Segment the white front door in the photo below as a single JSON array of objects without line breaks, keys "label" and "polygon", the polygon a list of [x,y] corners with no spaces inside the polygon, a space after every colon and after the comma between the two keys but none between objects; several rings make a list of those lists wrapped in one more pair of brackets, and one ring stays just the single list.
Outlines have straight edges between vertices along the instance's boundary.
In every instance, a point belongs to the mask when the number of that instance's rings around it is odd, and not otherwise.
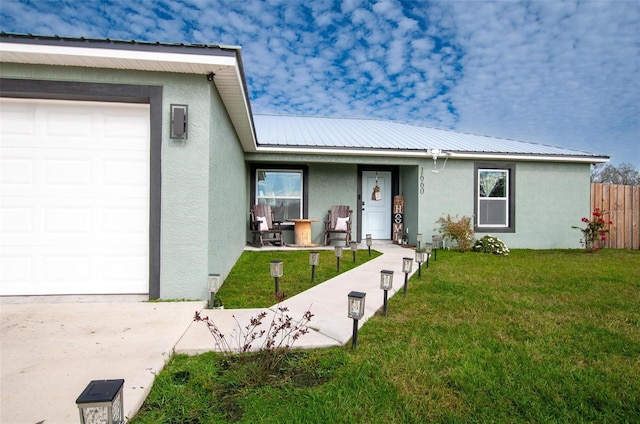
[{"label": "white front door", "polygon": [[[366,239],[366,234],[371,234],[373,239],[390,239],[391,235],[391,207],[392,203],[391,184],[391,172],[362,171],[362,196],[363,200],[362,221],[362,231],[361,235],[362,239]],[[373,200],[372,197],[376,185],[380,190],[379,200]]]},{"label": "white front door", "polygon": [[0,102],[0,295],[101,294],[143,294],[148,292],[149,230],[149,105],[48,100],[2,98]]}]

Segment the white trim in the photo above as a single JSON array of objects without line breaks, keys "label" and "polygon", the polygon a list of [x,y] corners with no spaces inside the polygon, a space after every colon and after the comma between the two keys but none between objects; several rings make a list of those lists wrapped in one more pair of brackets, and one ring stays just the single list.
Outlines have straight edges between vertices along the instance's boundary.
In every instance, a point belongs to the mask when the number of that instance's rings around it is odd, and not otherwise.
[{"label": "white trim", "polygon": [[[0,50],[3,54],[2,60],[6,62],[11,61],[11,57],[7,59],[6,54],[11,53],[20,54],[33,59],[40,56],[53,55],[62,57],[85,58],[96,58],[108,61],[114,59],[134,62],[139,61],[161,63],[174,63],[200,65],[237,66],[236,57],[213,55],[185,54],[162,52],[153,52],[135,49],[125,50],[114,48],[93,48],[45,45],[39,44],[28,44],[6,43],[0,42]],[[130,69],[137,69],[132,64]],[[164,70],[158,66],[159,71]]]},{"label": "white trim", "polygon": [[[294,148],[285,146],[273,147],[258,146],[255,153],[290,154],[333,155],[354,156],[373,156],[396,157],[404,157],[427,158],[432,159],[431,153],[427,150],[395,150],[351,149],[329,148],[325,149],[317,148]],[[605,163],[609,162],[609,158],[601,156],[580,156],[558,155],[514,154],[486,153],[459,153],[448,151],[440,154],[439,158],[446,157],[457,159],[488,160],[486,159],[501,160],[536,161],[567,162],[594,163]]]}]

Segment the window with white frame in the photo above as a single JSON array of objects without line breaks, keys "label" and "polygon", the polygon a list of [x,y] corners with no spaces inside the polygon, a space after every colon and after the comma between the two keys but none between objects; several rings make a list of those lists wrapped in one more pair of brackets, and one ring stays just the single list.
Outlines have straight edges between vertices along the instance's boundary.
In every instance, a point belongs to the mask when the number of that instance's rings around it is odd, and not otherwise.
[{"label": "window with white frame", "polygon": [[266,204],[270,205],[276,221],[286,222],[289,219],[295,219],[303,217],[303,170],[293,169],[277,169],[257,168],[255,171],[255,204]]},{"label": "window with white frame", "polygon": [[514,219],[515,215],[514,196],[514,165],[486,164],[476,164],[475,171],[475,192],[476,196],[475,213],[475,224],[476,230],[481,232],[486,230],[497,231],[514,231]]}]

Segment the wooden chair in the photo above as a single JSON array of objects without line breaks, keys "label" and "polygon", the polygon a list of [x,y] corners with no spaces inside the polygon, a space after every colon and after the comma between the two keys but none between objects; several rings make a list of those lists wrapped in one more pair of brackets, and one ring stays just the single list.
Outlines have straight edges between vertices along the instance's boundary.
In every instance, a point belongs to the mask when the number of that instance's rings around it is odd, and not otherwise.
[{"label": "wooden chair", "polygon": [[332,241],[345,241],[345,245],[349,246],[351,239],[351,235],[352,211],[349,206],[343,205],[334,205],[328,211],[327,220],[325,221],[324,240],[324,245],[330,245]]},{"label": "wooden chair", "polygon": [[[272,243],[279,245],[283,245],[282,231],[281,226],[282,221],[274,221],[273,213],[270,206],[265,204],[259,204],[252,207],[250,213],[251,217],[250,218],[251,231],[253,234],[253,242],[254,246],[264,246],[264,242]],[[265,236],[270,235],[270,237]]]}]

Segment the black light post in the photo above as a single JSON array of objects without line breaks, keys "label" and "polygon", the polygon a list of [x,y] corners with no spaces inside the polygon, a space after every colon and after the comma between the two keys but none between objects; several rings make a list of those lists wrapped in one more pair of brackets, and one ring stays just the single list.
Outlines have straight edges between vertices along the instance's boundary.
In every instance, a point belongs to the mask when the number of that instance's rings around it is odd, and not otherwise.
[{"label": "black light post", "polygon": [[425,252],[421,250],[416,250],[415,255],[415,260],[418,264],[419,279],[420,277],[421,279],[421,265],[425,260],[424,261]]},{"label": "black light post", "polygon": [[275,260],[270,262],[270,271],[271,275],[275,280],[275,294],[277,297],[280,291],[279,288],[279,279],[283,274],[283,262],[280,260]]},{"label": "black light post", "polygon": [[382,270],[381,273],[380,283],[380,287],[384,292],[383,315],[387,317],[387,312],[388,290],[392,289],[393,283],[393,277],[394,271],[386,270]]},{"label": "black light post", "polygon": [[413,260],[412,258],[408,258],[404,257],[403,260],[402,271],[405,275],[404,284],[403,296],[407,297],[406,296],[408,279],[408,274],[410,273],[412,269]]},{"label": "black light post", "polygon": [[357,242],[355,241],[351,241],[350,243],[350,247],[352,254],[353,259],[353,263],[356,263],[357,246]]},{"label": "black light post", "polygon": [[311,282],[314,283],[315,281],[315,267],[320,264],[319,263],[319,257],[320,253],[318,252],[310,252],[309,261],[309,263],[312,267]]},{"label": "black light post", "polygon": [[416,237],[417,243],[417,250],[419,251],[421,250],[421,246],[422,238],[423,237],[421,233],[417,233]]},{"label": "black light post", "polygon": [[357,346],[358,320],[362,318],[364,315],[365,299],[366,293],[351,291],[348,295],[348,317],[353,319],[352,347],[354,350]]},{"label": "black light post", "polygon": [[366,244],[368,248],[368,252],[370,258],[371,255],[372,237],[371,235],[372,234],[366,234]]},{"label": "black light post", "polygon": [[342,255],[342,247],[340,246],[335,246],[334,248],[334,252],[337,262],[337,273],[341,272],[340,271],[340,259]]}]

